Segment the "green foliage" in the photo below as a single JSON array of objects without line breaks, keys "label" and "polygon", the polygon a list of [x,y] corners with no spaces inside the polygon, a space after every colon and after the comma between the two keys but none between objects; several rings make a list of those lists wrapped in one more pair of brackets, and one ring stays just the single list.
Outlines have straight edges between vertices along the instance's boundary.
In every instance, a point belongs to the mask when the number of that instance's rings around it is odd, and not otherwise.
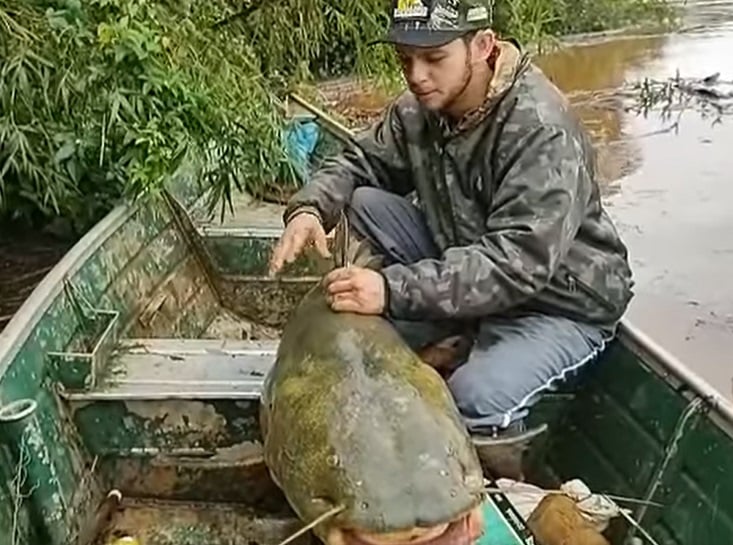
[{"label": "green foliage", "polygon": [[603,31],[649,22],[663,22],[672,15],[673,9],[667,0],[498,0],[496,6],[496,26],[502,32],[513,36],[525,43],[534,43],[541,46],[547,40],[558,36],[570,34]]},{"label": "green foliage", "polygon": [[344,74],[375,74],[394,64],[392,57],[386,48],[368,47],[368,41],[382,36],[387,25],[389,0],[288,0],[276,2],[263,0],[245,16],[241,18],[239,27],[244,35],[250,36],[258,58],[262,60],[263,69],[269,76],[280,75],[289,78],[317,77],[321,79]]},{"label": "green foliage", "polygon": [[[185,156],[193,156],[207,166],[202,182],[211,186],[215,204],[226,204],[234,187],[257,195],[295,187],[297,180],[283,145],[285,125],[278,96],[301,82],[347,75],[369,76],[393,88],[399,77],[396,60],[389,47],[369,47],[367,43],[381,36],[386,27],[389,0],[210,0],[206,2],[159,0],[0,0],[0,219],[18,219],[34,225],[58,215],[71,220],[79,231],[85,230],[122,197],[133,198],[159,190]],[[608,28],[664,11],[664,0],[502,0],[496,7],[498,30],[527,42],[555,33]]]},{"label": "green foliage", "polygon": [[204,181],[212,183],[217,201],[227,200],[232,187],[247,187],[254,192],[277,181],[294,182],[293,173],[282,144],[283,121],[277,102],[261,72],[257,57],[243,35],[224,28],[212,29],[215,14],[211,3],[155,3],[138,0],[92,0],[82,6],[79,0],[69,0],[49,6],[11,0],[1,0],[0,5],[0,56],[5,59],[0,70],[0,215],[33,223],[57,213],[73,221],[79,232],[90,226],[121,197],[136,197],[159,190],[188,153],[197,156],[207,167]]}]

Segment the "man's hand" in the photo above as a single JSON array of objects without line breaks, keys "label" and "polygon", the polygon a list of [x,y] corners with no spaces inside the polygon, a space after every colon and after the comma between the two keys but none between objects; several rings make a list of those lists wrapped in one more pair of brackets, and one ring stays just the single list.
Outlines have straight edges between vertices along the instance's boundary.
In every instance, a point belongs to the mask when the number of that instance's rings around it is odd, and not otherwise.
[{"label": "man's hand", "polygon": [[291,263],[297,258],[308,243],[313,243],[321,255],[325,258],[331,257],[327,245],[325,232],[317,217],[309,213],[300,213],[289,222],[272,254],[269,270],[270,276],[278,273],[286,262]]},{"label": "man's hand", "polygon": [[349,312],[372,315],[378,315],[383,313],[386,303],[386,286],[382,275],[375,271],[359,267],[352,266],[344,268],[335,269],[324,278],[324,283],[330,308],[338,312]]}]

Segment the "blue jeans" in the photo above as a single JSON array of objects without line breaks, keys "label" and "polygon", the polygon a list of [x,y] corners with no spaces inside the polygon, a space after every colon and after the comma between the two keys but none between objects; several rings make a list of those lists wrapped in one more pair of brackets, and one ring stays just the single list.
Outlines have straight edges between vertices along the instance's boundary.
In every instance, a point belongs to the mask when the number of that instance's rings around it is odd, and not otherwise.
[{"label": "blue jeans", "polygon": [[[608,332],[594,326],[558,316],[518,312],[513,314],[486,317],[478,322],[474,342],[466,361],[456,368],[446,381],[469,430],[476,432],[505,428],[524,418],[541,395],[595,359],[603,350],[612,337]],[[359,236],[367,238],[377,252],[384,256],[386,263],[412,263],[424,258],[436,258],[440,255],[420,211],[405,198],[372,187],[360,187],[355,190],[348,212],[351,227]],[[414,322],[394,321],[395,326],[415,351],[465,330],[467,324],[458,322]]]}]

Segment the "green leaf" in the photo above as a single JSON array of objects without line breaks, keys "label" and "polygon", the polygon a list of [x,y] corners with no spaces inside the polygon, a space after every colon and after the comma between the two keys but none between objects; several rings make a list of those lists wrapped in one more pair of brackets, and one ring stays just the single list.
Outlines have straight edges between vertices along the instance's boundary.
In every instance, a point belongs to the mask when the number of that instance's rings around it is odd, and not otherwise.
[{"label": "green leaf", "polygon": [[76,147],[74,141],[67,141],[64,145],[60,147],[56,154],[54,158],[56,163],[60,163],[66,160],[71,157],[74,153]]}]

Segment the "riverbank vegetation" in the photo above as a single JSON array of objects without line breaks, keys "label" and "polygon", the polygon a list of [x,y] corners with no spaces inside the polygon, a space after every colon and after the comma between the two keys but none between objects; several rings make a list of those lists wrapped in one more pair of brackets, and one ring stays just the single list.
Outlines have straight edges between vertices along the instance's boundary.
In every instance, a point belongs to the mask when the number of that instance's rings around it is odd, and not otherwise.
[{"label": "riverbank vegetation", "polygon": [[[133,198],[158,191],[187,154],[199,157],[207,167],[202,181],[214,187],[212,204],[226,203],[235,187],[259,194],[277,185],[297,185],[297,175],[284,148],[285,122],[281,100],[297,84],[347,75],[368,76],[396,82],[397,68],[389,48],[366,46],[386,28],[386,0],[248,0],[231,1],[55,0],[0,0],[0,231],[23,226],[38,227],[63,217],[77,236],[95,223],[121,198]],[[661,21],[670,14],[666,0],[500,0],[496,8],[497,30],[526,42],[561,33],[602,30],[650,18]]]}]

